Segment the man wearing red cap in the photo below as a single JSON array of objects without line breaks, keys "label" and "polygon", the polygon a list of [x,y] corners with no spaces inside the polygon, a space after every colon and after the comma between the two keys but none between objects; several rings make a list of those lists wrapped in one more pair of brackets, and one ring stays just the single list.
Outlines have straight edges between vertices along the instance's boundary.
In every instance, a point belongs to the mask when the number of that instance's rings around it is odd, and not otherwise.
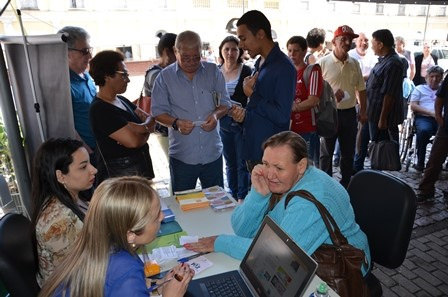
[{"label": "man wearing red cap", "polygon": [[363,124],[367,121],[366,108],[366,97],[365,84],[361,70],[358,61],[348,55],[353,38],[358,37],[349,26],[344,25],[337,28],[332,41],[334,48],[332,53],[319,60],[323,77],[332,87],[336,96],[338,112],[338,132],[332,137],[326,137],[321,141],[320,164],[320,168],[331,176],[332,174],[332,158],[336,140],[339,140],[341,151],[341,158],[340,165],[342,178],[340,182],[346,188],[353,174],[353,164],[357,127],[357,119],[355,107],[357,100],[356,92],[358,93],[358,97],[360,109],[359,114],[359,121]]}]

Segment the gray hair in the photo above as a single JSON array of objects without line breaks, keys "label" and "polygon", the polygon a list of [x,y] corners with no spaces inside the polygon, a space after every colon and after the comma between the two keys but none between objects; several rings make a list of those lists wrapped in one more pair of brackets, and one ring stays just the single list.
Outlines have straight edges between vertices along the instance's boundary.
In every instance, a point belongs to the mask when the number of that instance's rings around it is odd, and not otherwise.
[{"label": "gray hair", "polygon": [[175,48],[180,51],[181,47],[185,47],[190,49],[198,47],[198,50],[201,50],[202,46],[202,42],[200,37],[196,32],[190,31],[186,30],[188,31],[181,32],[177,37],[175,43]]},{"label": "gray hair", "polygon": [[403,43],[404,46],[406,44],[405,39],[401,36],[396,36],[395,39],[395,43],[399,42]]},{"label": "gray hair", "polygon": [[67,39],[64,41],[66,41],[69,48],[74,48],[75,46],[76,41],[81,40],[86,40],[90,39],[90,35],[88,34],[86,30],[80,27],[72,26],[65,26],[56,33],[67,33],[68,35]]},{"label": "gray hair", "polygon": [[443,76],[444,72],[443,68],[437,65],[436,65],[429,67],[427,71],[427,76],[428,76],[433,73],[439,74],[439,75]]}]

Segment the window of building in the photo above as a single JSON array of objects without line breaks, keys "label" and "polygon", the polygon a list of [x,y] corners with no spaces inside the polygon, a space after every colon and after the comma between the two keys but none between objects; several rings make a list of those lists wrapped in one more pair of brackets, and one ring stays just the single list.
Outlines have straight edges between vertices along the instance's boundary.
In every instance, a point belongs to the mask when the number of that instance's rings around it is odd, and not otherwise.
[{"label": "window of building", "polygon": [[84,8],[84,0],[70,0],[70,8]]},{"label": "window of building", "polygon": [[227,0],[227,6],[230,8],[247,8],[248,6],[248,0]]},{"label": "window of building", "polygon": [[398,8],[398,16],[405,16],[406,10],[406,5],[399,5]]},{"label": "window of building", "polygon": [[418,16],[426,16],[426,6],[423,6],[423,5],[419,7],[417,13]]},{"label": "window of building", "polygon": [[301,1],[300,4],[300,8],[302,11],[305,10],[309,10],[309,1]]},{"label": "window of building", "polygon": [[20,8],[23,9],[38,9],[37,0],[19,0]]},{"label": "window of building", "polygon": [[354,3],[352,9],[352,13],[355,14],[359,14],[360,12],[360,4]]},{"label": "window of building", "polygon": [[446,6],[439,6],[437,7],[436,16],[440,16],[441,17],[446,16]]},{"label": "window of building", "polygon": [[196,8],[210,8],[210,0],[193,0],[193,7]]},{"label": "window of building", "polygon": [[126,61],[134,59],[133,58],[132,47],[130,46],[124,46],[120,47],[115,48],[124,55]]},{"label": "window of building", "polygon": [[331,12],[335,12],[336,10],[336,4],[334,3],[327,3],[328,7],[328,10]]},{"label": "window of building", "polygon": [[279,9],[279,1],[264,1],[264,8],[269,9]]},{"label": "window of building", "polygon": [[384,13],[384,5],[382,4],[377,3],[376,6],[376,14],[379,15],[383,15]]}]

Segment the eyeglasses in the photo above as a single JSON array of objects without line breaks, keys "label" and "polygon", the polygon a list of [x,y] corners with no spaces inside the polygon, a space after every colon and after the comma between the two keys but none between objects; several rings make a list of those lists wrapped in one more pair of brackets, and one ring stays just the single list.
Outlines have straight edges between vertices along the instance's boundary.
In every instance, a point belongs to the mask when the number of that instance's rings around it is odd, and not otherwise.
[{"label": "eyeglasses", "polygon": [[116,73],[121,74],[123,79],[125,80],[129,78],[129,73],[126,71],[115,71]]},{"label": "eyeglasses", "polygon": [[84,56],[89,54],[92,55],[92,48],[90,47],[88,48],[79,49],[73,48],[68,48],[68,50],[76,51],[81,53]]}]

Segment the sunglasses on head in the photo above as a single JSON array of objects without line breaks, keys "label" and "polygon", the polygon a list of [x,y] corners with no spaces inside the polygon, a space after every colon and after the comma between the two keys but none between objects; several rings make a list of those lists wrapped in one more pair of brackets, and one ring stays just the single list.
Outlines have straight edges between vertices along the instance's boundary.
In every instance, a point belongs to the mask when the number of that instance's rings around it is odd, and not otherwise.
[{"label": "sunglasses on head", "polygon": [[92,48],[90,47],[88,48],[79,49],[73,48],[68,48],[68,50],[76,51],[81,53],[81,54],[85,56],[85,55],[92,54]]}]

